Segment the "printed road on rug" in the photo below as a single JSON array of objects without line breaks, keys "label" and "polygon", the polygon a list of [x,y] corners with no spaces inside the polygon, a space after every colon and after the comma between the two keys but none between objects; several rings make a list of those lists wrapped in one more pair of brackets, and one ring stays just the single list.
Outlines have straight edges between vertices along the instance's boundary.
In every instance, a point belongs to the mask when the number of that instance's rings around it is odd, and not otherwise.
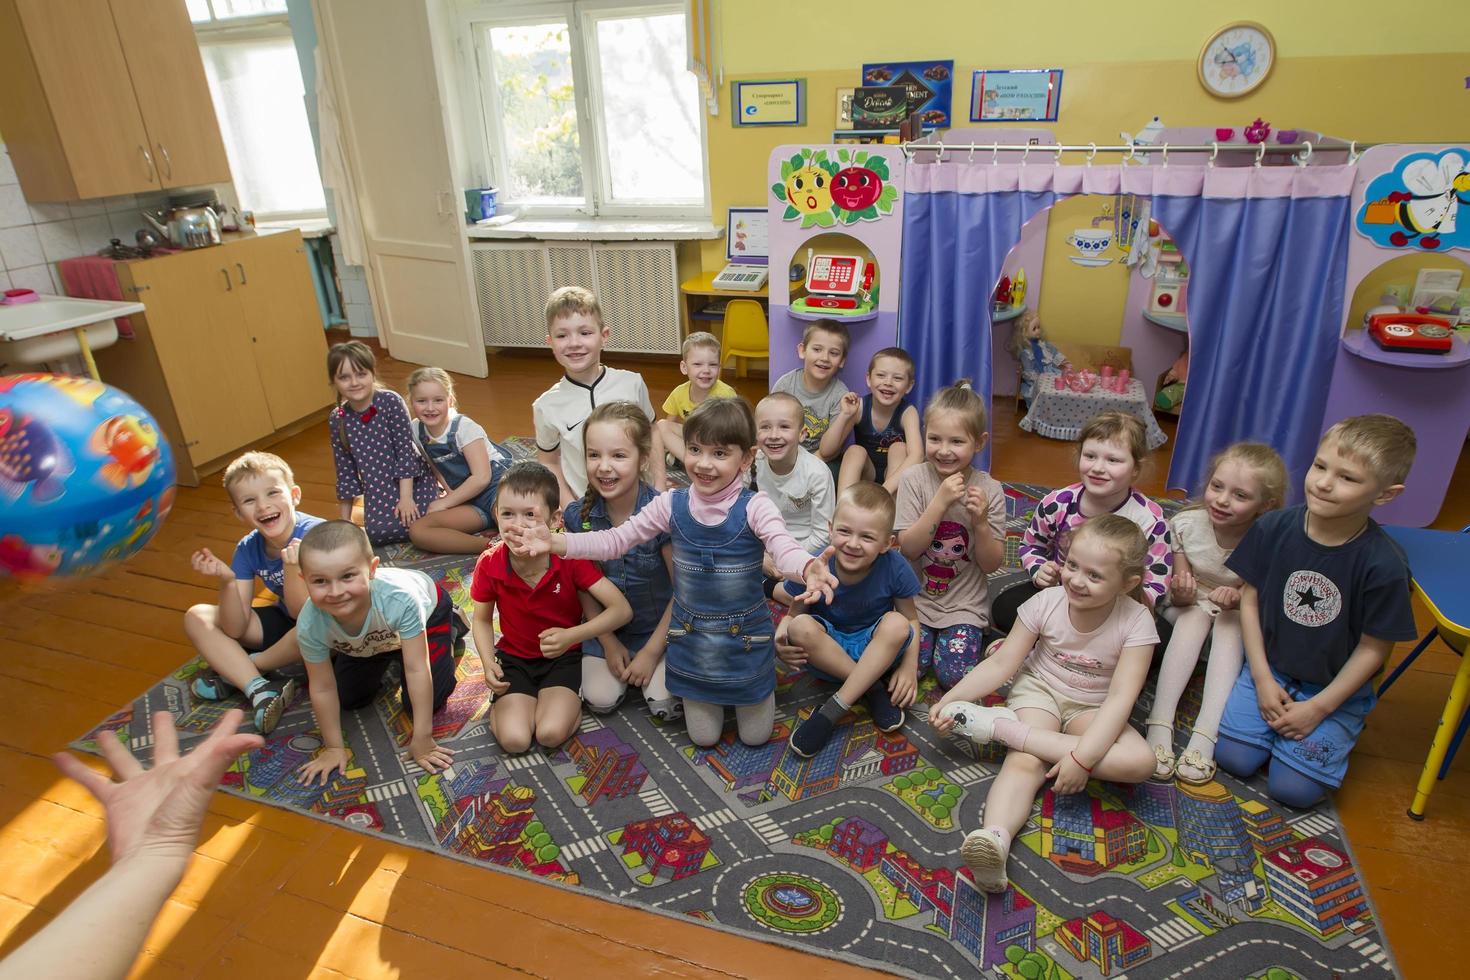
[{"label": "printed road on rug", "polygon": [[[799,673],[780,677],[776,734],[765,747],[747,748],[730,733],[712,750],[695,749],[681,726],[654,719],[635,694],[612,716],[584,715],[580,730],[560,751],[503,755],[489,732],[487,694],[475,655],[460,663],[461,683],[436,720],[435,737],[458,750],[453,769],[433,777],[399,756],[409,729],[394,680],[372,706],[343,717],[353,765],[326,788],[301,787],[291,776],[321,745],[307,697],[301,693],[263,748],[238,760],[223,780],[227,792],[341,821],[350,827],[502,869],[511,869],[844,959],[924,977],[988,975],[1056,980],[1098,976],[1300,978],[1394,975],[1395,969],[1340,824],[1329,806],[1302,813],[1275,806],[1258,783],[1224,779],[1201,787],[1152,783],[1130,788],[1093,782],[1085,794],[1040,797],[1012,855],[1012,889],[991,897],[976,889],[957,852],[999,767],[1001,752],[935,736],[919,707],[898,734],[878,733],[860,708],[844,720],[826,751],[807,761],[788,751],[788,732],[833,689]],[[184,745],[198,740],[233,702],[199,702],[188,689],[199,662],[190,662],[76,744],[93,751],[98,734],[111,731],[138,752],[152,745],[151,713],[166,709],[176,718]],[[428,556],[401,545],[384,552],[385,561],[426,570],[442,581],[467,613],[470,559]],[[1008,564],[1041,488],[1008,484]],[[1199,702],[1198,677],[1181,706],[1181,746]],[[993,577],[992,588],[1022,574],[1005,567]],[[939,695],[929,681],[922,698],[931,704]]]}]

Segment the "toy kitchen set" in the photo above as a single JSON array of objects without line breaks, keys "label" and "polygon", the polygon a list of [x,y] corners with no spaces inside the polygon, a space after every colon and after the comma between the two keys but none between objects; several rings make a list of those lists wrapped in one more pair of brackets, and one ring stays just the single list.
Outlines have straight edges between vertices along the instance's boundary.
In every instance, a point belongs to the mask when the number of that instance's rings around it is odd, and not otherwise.
[{"label": "toy kitchen set", "polygon": [[1157,270],[1153,278],[1148,310],[1151,314],[1183,316],[1187,311],[1187,290],[1189,275],[1188,266],[1173,240],[1166,237],[1161,242],[1157,262]]},{"label": "toy kitchen set", "polygon": [[804,282],[806,295],[793,301],[790,308],[794,311],[840,317],[869,315],[874,310],[876,299],[874,285],[876,266],[868,257],[844,254],[819,254],[813,249],[807,249]]}]

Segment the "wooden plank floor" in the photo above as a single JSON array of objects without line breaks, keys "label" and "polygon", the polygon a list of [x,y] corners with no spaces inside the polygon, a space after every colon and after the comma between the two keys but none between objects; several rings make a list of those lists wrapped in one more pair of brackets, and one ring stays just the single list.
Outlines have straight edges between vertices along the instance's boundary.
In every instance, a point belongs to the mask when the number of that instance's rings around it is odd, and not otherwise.
[{"label": "wooden plank floor", "polygon": [[[664,976],[866,976],[862,969],[574,894],[365,836],[299,815],[219,794],[211,807],[194,864],[155,925],[134,972],[151,977],[288,975],[421,976],[433,971],[558,976],[608,967]],[[80,787],[61,778],[46,758],[191,656],[179,622],[185,608],[214,594],[188,567],[188,553],[200,544],[227,551],[242,532],[214,479],[198,489],[181,488],[173,513],[146,550],[122,567],[92,579],[17,590],[11,583],[0,589],[0,934],[0,955],[36,932],[100,873],[107,861],[100,811]],[[1373,714],[1337,802],[1396,955],[1409,978],[1445,976],[1445,965],[1470,957],[1470,937],[1445,910],[1470,904],[1470,777],[1463,759],[1435,792],[1426,823],[1413,823],[1403,816],[1458,660],[1442,647],[1422,657]],[[557,377],[556,366],[546,354],[492,353],[490,382],[462,379],[461,406],[498,438],[531,432],[530,402]],[[1008,405],[996,403],[997,478],[1056,485],[1073,479],[1073,446],[1022,434]],[[324,426],[316,426],[276,447],[295,466],[307,510],[326,516],[333,512],[333,475]],[[681,378],[671,363],[610,358],[611,363],[643,371],[657,404]],[[1457,529],[1470,519],[1470,465],[1463,459],[1440,527]],[[1159,493],[1168,460],[1162,452],[1151,463],[1143,489]],[[411,366],[383,357],[381,381],[400,386]],[[765,391],[764,377],[733,382],[749,397]]]}]

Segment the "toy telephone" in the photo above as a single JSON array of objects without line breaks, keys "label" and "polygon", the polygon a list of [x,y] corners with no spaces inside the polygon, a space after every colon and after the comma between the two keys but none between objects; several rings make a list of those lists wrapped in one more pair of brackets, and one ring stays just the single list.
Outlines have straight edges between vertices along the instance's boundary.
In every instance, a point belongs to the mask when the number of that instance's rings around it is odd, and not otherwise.
[{"label": "toy telephone", "polygon": [[1450,352],[1453,345],[1451,324],[1446,318],[1417,314],[1395,313],[1374,314],[1368,318],[1368,333],[1381,348],[1387,350],[1420,353],[1444,354]]},{"label": "toy telephone", "polygon": [[846,315],[868,312],[872,309],[871,291],[876,267],[859,256],[840,254],[816,254],[809,249],[805,284],[808,295],[792,305],[800,309]]}]

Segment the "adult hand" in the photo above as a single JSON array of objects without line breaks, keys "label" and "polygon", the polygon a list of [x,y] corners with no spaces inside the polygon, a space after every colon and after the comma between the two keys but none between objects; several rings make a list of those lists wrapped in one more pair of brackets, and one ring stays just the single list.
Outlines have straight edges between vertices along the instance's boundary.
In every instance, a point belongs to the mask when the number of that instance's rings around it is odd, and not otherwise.
[{"label": "adult hand", "polygon": [[234,582],[236,577],[230,565],[218,558],[207,548],[201,548],[191,555],[191,565],[196,573],[216,578],[223,582]]},{"label": "adult hand", "polygon": [[233,708],[224,714],[205,740],[184,755],[179,755],[176,729],[170,712],[156,712],[152,718],[155,742],[153,768],[146,770],[110,731],[98,737],[99,750],[117,777],[117,782],[93,770],[72,756],[60,752],[52,757],[60,771],[83,785],[104,807],[110,849],[115,864],[138,855],[175,859],[182,867],[194,850],[204,814],[226,768],[240,755],[264,744],[260,735],[237,733],[244,712]]}]

